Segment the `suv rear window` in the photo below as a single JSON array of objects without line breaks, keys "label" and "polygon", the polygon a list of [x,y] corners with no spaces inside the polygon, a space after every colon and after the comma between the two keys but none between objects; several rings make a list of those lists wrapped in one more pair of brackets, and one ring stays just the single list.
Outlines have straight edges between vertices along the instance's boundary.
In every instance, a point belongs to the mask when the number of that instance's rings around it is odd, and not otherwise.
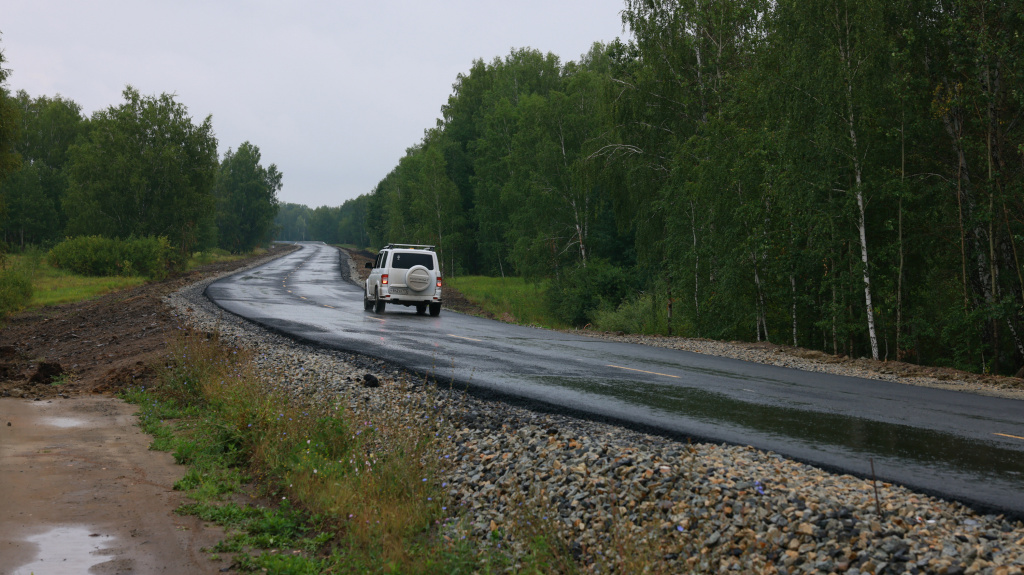
[{"label": "suv rear window", "polygon": [[410,269],[415,266],[421,265],[432,271],[433,269],[433,258],[431,254],[423,253],[395,253],[393,256],[391,267],[397,269]]}]

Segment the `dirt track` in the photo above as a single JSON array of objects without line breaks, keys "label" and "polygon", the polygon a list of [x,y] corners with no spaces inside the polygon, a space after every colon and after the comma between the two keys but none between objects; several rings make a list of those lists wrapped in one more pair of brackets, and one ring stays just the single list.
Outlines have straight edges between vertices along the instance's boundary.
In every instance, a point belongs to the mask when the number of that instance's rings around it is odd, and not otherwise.
[{"label": "dirt track", "polygon": [[187,500],[184,494],[173,490],[173,483],[182,476],[183,468],[174,464],[171,454],[147,450],[152,439],[136,427],[135,407],[108,396],[45,400],[7,399],[0,402],[0,484],[5,492],[0,497],[0,574],[120,573],[216,573],[228,563],[214,562],[200,548],[214,545],[222,535],[219,529],[207,528],[195,517],[174,515],[173,510]]}]

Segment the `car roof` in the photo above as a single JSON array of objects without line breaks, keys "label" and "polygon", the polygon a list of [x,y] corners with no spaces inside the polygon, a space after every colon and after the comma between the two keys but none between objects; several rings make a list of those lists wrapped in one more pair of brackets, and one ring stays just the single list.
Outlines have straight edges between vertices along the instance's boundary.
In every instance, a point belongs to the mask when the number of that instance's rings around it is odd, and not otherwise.
[{"label": "car roof", "polygon": [[392,243],[385,246],[381,250],[389,249],[387,250],[416,251],[421,251],[434,252],[434,245],[405,244],[400,244]]}]

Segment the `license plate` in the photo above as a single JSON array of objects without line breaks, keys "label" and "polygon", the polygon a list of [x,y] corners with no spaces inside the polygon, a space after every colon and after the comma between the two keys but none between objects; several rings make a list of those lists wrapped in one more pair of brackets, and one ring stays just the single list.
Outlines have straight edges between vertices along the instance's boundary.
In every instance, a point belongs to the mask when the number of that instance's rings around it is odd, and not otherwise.
[{"label": "license plate", "polygon": [[408,289],[406,288],[399,288],[395,287],[393,288],[389,288],[389,293],[393,295],[404,295],[408,294]]}]

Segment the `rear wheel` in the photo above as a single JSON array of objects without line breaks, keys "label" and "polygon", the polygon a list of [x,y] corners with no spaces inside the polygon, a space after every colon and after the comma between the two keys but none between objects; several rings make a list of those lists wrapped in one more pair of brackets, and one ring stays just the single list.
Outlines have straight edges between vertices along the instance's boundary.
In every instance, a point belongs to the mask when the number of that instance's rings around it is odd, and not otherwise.
[{"label": "rear wheel", "polygon": [[419,303],[421,304],[416,304],[416,313],[419,315],[423,315],[426,313],[427,309],[427,304],[425,303]]},{"label": "rear wheel", "polygon": [[375,313],[380,314],[384,313],[386,302],[380,298],[379,290],[375,290],[374,311]]},{"label": "rear wheel", "polygon": [[441,303],[431,302],[429,305],[429,314],[434,317],[439,316],[441,309]]},{"label": "rear wheel", "polygon": [[374,301],[367,297],[365,290],[364,291],[364,311],[368,311],[374,308]]}]

